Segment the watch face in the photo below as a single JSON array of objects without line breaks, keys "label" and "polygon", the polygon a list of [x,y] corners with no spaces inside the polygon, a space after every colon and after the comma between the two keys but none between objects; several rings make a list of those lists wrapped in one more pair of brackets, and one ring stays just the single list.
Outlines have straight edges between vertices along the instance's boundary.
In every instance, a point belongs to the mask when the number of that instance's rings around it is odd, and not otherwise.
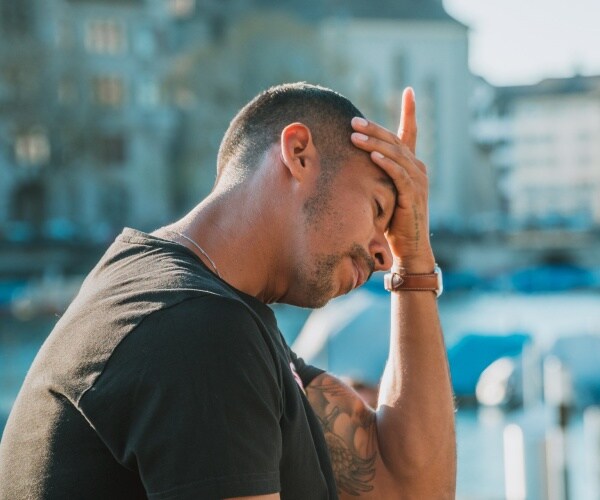
[{"label": "watch face", "polygon": [[390,292],[399,289],[403,282],[404,281],[400,275],[396,273],[388,273],[384,275],[384,286],[385,290],[390,291]]},{"label": "watch face", "polygon": [[392,291],[391,288],[391,273],[388,273],[384,275],[384,289],[387,291]]},{"label": "watch face", "polygon": [[434,273],[438,274],[437,275],[437,290],[436,292],[438,298],[443,292],[443,277],[441,269],[437,264],[435,264]]}]

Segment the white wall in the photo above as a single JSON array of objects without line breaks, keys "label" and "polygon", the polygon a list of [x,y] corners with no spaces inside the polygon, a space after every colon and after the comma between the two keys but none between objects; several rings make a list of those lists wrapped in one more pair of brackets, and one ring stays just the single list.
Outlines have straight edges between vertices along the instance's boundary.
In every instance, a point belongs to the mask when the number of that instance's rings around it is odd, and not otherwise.
[{"label": "white wall", "polygon": [[579,94],[549,96],[522,97],[515,100],[512,117],[512,137],[514,164],[508,182],[511,216],[517,220],[555,215],[567,218],[587,214],[594,224],[600,224],[599,198],[600,194],[600,99],[591,95]]},{"label": "white wall", "polygon": [[470,87],[470,74],[468,70],[468,44],[466,28],[458,23],[442,21],[362,20],[333,20],[322,24],[323,46],[331,49],[323,55],[328,60],[337,81],[331,85],[342,90],[369,116],[393,130],[397,128],[400,111],[400,95],[404,86],[413,86],[416,92],[419,135],[417,155],[428,165],[431,185],[431,210],[432,222],[453,225],[462,223],[472,210],[469,189],[474,187],[468,170],[472,162],[469,128],[468,98]]}]

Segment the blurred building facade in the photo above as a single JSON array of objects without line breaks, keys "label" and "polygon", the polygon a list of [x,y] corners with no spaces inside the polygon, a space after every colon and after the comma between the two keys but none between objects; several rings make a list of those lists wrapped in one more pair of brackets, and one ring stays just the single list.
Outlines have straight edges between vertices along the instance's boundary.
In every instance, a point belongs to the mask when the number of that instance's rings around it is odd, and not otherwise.
[{"label": "blurred building facade", "polygon": [[161,224],[190,207],[211,189],[218,143],[233,114],[252,96],[267,86],[284,81],[303,80],[325,84],[346,93],[369,116],[393,128],[398,122],[402,87],[412,85],[418,94],[419,153],[432,171],[432,219],[437,226],[460,224],[485,201],[485,178],[478,187],[469,137],[467,103],[471,80],[467,65],[467,29],[445,13],[440,0],[400,1],[380,0],[375,7],[362,2],[312,1],[300,4],[292,1],[137,0],[0,0],[2,46],[0,57],[0,229],[17,239],[33,234],[72,238],[74,232],[85,238],[102,241],[124,224],[146,229]]},{"label": "blurred building facade", "polygon": [[502,209],[508,229],[515,231],[535,229],[579,231],[597,230],[600,226],[600,97],[600,77],[578,75],[570,78],[549,79],[527,86],[493,88],[479,81],[479,94],[486,97],[479,100],[479,111],[474,126],[476,140],[495,169]]},{"label": "blurred building facade", "polygon": [[447,15],[440,2],[434,0],[427,2],[390,2],[387,9],[370,10],[362,3],[361,16],[327,19],[322,26],[323,46],[327,49],[326,57],[333,58],[344,69],[337,77],[337,87],[342,88],[368,116],[394,130],[398,127],[402,89],[409,85],[415,89],[417,100],[417,114],[419,131],[417,156],[427,164],[430,181],[430,199],[431,225],[434,232],[446,229],[457,231],[464,230],[471,217],[478,211],[492,210],[494,197],[490,196],[489,189],[491,185],[474,163],[473,145],[469,133],[468,101],[472,86],[472,77],[468,69],[468,29]]},{"label": "blurred building facade", "polygon": [[[418,154],[429,167],[431,183],[431,217],[434,230],[449,228],[459,231],[474,214],[497,209],[492,179],[488,172],[477,168],[473,161],[474,149],[469,133],[469,97],[473,81],[468,69],[468,29],[445,13],[440,0],[400,1],[382,0],[368,5],[360,1],[315,1],[303,2],[263,0],[254,2],[252,10],[241,8],[231,16],[221,38],[193,54],[183,55],[172,76],[173,94],[194,96],[187,106],[195,111],[186,114],[190,122],[184,130],[197,135],[197,130],[207,130],[208,136],[188,138],[186,142],[194,148],[190,170],[182,174],[186,187],[195,186],[192,198],[202,191],[195,162],[213,163],[217,144],[231,117],[248,99],[267,86],[285,81],[306,80],[326,85],[348,95],[366,115],[395,130],[398,124],[402,89],[408,85],[414,86],[417,94],[417,112],[420,129]],[[209,80],[202,71],[206,66],[211,68],[212,76]],[[182,192],[180,199],[188,197]]]},{"label": "blurred building facade", "polygon": [[185,44],[185,33],[197,27],[195,40],[207,36],[208,18],[195,17],[189,21],[190,2],[183,1],[101,0],[0,0],[0,128],[0,226],[7,238],[18,241],[42,238],[106,242],[122,225],[135,225],[147,228],[166,222],[170,215],[171,144],[176,122],[175,112],[160,91],[168,58]]}]

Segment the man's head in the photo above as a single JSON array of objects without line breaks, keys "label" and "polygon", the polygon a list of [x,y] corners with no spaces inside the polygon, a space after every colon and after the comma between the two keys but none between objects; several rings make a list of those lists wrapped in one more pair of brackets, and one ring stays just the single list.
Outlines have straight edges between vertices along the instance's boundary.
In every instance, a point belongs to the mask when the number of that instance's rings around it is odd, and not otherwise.
[{"label": "man's head", "polygon": [[224,181],[229,185],[239,183],[255,170],[263,157],[273,144],[278,143],[283,129],[291,123],[298,122],[307,126],[312,134],[312,139],[319,153],[323,176],[330,178],[349,156],[358,152],[350,142],[351,127],[350,122],[354,116],[364,116],[347,98],[332,90],[319,86],[306,83],[291,83],[273,87],[261,93],[240,110],[231,122],[221,142],[217,162],[217,183]]},{"label": "man's head", "polygon": [[[277,226],[278,232],[271,234],[271,245],[276,246],[277,275],[284,276],[287,290],[280,300],[305,307],[320,307],[331,299],[362,284],[374,270],[388,268],[391,264],[390,252],[384,233],[392,213],[395,197],[391,182],[384,172],[372,162],[368,153],[355,147],[351,142],[352,118],[363,115],[348,99],[329,89],[304,83],[296,83],[274,87],[260,94],[244,107],[232,121],[223,139],[218,156],[217,188],[227,190],[236,186],[248,185],[254,201],[263,200],[259,211],[271,221],[266,233]],[[278,223],[273,224],[273,217],[278,218]]]}]

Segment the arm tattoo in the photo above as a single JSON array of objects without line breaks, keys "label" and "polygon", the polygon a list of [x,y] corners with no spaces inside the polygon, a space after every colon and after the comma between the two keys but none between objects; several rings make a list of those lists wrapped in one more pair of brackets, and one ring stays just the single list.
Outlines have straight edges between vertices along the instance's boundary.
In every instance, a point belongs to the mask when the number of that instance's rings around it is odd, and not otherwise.
[{"label": "arm tattoo", "polygon": [[413,209],[414,222],[415,238],[415,251],[418,251],[419,245],[420,233],[420,229],[419,222],[420,214],[418,210],[416,205],[413,205],[412,209]]},{"label": "arm tattoo", "polygon": [[[372,482],[375,475],[375,465],[377,454],[374,438],[375,415],[360,398],[336,379],[327,375],[324,375],[307,387],[308,398],[321,423],[330,455],[337,486],[339,493],[344,492],[353,496],[359,496],[363,493],[373,490]],[[362,441],[361,447],[356,445]]]}]

